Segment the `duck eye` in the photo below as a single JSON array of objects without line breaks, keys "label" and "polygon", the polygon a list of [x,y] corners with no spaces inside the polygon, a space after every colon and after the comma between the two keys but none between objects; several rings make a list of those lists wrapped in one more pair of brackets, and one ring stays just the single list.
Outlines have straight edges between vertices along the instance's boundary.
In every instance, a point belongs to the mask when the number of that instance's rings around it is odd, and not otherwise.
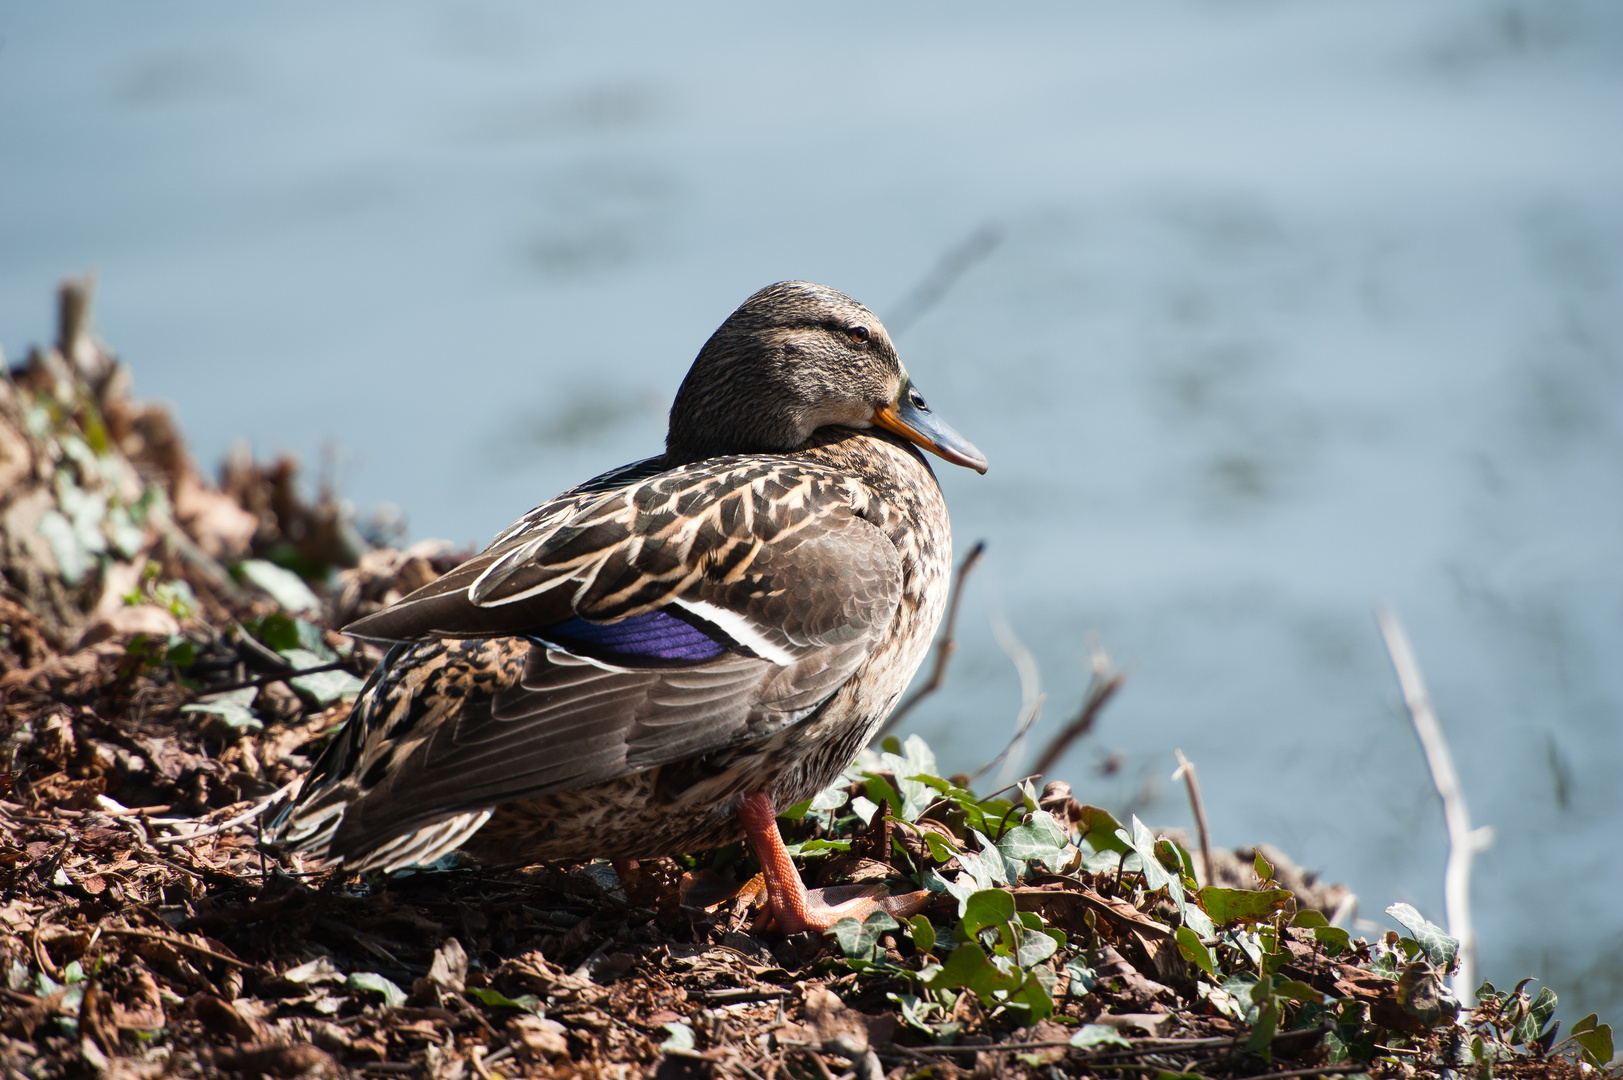
[{"label": "duck eye", "polygon": [[857,325],[849,328],[847,332],[850,339],[857,344],[863,344],[868,342],[870,335],[869,331],[865,326]]},{"label": "duck eye", "polygon": [[909,389],[909,402],[916,408],[923,410],[927,409],[927,405],[925,400],[917,390]]}]

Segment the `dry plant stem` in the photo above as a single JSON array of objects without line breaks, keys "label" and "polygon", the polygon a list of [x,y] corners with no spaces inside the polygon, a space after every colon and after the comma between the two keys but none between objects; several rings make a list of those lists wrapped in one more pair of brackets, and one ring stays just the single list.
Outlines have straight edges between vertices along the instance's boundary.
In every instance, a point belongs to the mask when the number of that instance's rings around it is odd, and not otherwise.
[{"label": "dry plant stem", "polygon": [[108,927],[104,930],[110,934],[135,937],[158,941],[202,955],[226,964],[245,969],[252,968],[252,964],[191,942],[176,936],[133,928]]},{"label": "dry plant stem", "polygon": [[1171,778],[1175,781],[1181,777],[1186,783],[1199,838],[1202,862],[1202,884],[1210,884],[1212,880],[1212,865],[1207,821],[1194,765],[1188,760],[1179,748],[1174,751],[1180,765]]},{"label": "dry plant stem", "polygon": [[347,658],[301,669],[292,669],[207,690],[210,696],[242,689],[263,687],[272,683],[285,681],[304,676],[344,669],[351,663]]},{"label": "dry plant stem", "polygon": [[994,222],[981,226],[943,255],[927,276],[908,293],[885,320],[892,337],[900,336],[938,303],[962,275],[987,256],[1002,242],[1003,230]]},{"label": "dry plant stem", "polygon": [[870,741],[876,743],[897,726],[900,722],[923,698],[939,689],[943,682],[949,660],[956,650],[955,627],[965,580],[971,570],[985,552],[985,541],[977,541],[965,557],[957,572],[941,638],[937,645],[936,661],[928,681],[899,706],[882,725]]},{"label": "dry plant stem", "polygon": [[1472,857],[1492,844],[1492,828],[1473,828],[1451,751],[1432,704],[1417,659],[1402,624],[1391,610],[1382,605],[1375,612],[1408,710],[1425,755],[1432,780],[1442,803],[1449,844],[1445,875],[1445,909],[1449,934],[1459,942],[1459,967],[1451,982],[1455,997],[1468,1008],[1474,1003],[1475,936],[1470,911],[1470,880]]},{"label": "dry plant stem", "polygon": [[1051,741],[1031,772],[1044,777],[1075,741],[1088,733],[1094,725],[1102,709],[1120,689],[1126,679],[1126,674],[1112,669],[1108,658],[1099,653],[1094,656],[1094,672],[1085,701],[1077,717]]},{"label": "dry plant stem", "polygon": [[[154,845],[168,845],[183,844],[193,840],[223,832],[257,818],[302,782],[303,777],[299,777],[264,798],[247,811],[217,825],[178,835],[155,838],[150,842]],[[156,823],[168,825],[173,823],[166,821]]]}]

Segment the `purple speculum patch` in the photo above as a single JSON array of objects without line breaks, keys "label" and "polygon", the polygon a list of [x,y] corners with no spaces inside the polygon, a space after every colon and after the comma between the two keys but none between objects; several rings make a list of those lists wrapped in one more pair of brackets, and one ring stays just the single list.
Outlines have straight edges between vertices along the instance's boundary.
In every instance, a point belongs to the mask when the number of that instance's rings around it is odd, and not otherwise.
[{"label": "purple speculum patch", "polygon": [[637,666],[656,666],[694,664],[713,659],[727,651],[727,645],[703,630],[663,611],[630,616],[614,623],[599,623],[577,618],[532,632],[528,636],[540,643],[557,647],[576,655]]}]

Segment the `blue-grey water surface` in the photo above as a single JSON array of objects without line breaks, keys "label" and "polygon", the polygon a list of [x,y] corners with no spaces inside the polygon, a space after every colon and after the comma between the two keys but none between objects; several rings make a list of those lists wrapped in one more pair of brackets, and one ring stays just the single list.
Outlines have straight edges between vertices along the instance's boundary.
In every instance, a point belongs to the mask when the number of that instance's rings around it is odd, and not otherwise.
[{"label": "blue-grey water surface", "polygon": [[[1623,8],[1600,2],[1321,3],[752,5],[405,3],[4,2],[0,7],[0,342],[11,359],[51,333],[50,288],[62,274],[99,268],[99,329],[135,367],[140,393],[172,402],[200,460],[210,467],[236,438],[322,462],[357,505],[399,504],[417,535],[479,543],[534,502],[600,469],[659,450],[668,399],[705,336],[754,288],[784,277],[818,279],[907,321],[897,340],[924,393],[992,459],[987,477],[941,466],[960,548],[984,536],[991,552],[967,593],[960,653],[947,688],[914,716],[948,767],[969,769],[1001,748],[1020,703],[1019,680],[988,628],[999,612],[1039,661],[1048,701],[1039,746],[1081,699],[1090,637],[1132,674],[1127,688],[1059,769],[1084,797],[1167,826],[1188,824],[1172,749],[1196,760],[1218,842],[1270,841],[1355,887],[1366,919],[1402,899],[1442,922],[1443,822],[1370,613],[1383,598],[1405,618],[1453,745],[1474,817],[1499,837],[1478,863],[1474,896],[1487,978],[1546,977],[1572,1017],[1595,1007],[1623,1020],[1623,727]],[[920,310],[920,282],[961,268],[935,306]]]}]

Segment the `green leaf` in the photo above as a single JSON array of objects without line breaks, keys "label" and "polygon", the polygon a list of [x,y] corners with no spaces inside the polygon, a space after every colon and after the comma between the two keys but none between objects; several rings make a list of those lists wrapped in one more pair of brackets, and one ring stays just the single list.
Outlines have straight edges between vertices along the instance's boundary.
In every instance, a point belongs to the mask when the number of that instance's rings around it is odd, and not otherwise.
[{"label": "green leaf", "polygon": [[245,625],[253,637],[274,651],[299,648],[303,644],[297,620],[283,613],[274,613],[257,621]]},{"label": "green leaf", "polygon": [[903,798],[886,779],[876,774],[868,774],[865,786],[866,798],[876,806],[880,801],[888,803],[891,813],[901,815],[904,802]]},{"label": "green leaf", "polygon": [[1175,885],[1172,876],[1161,863],[1155,852],[1156,838],[1134,815],[1132,819],[1132,832],[1130,836],[1125,829],[1118,830],[1117,838],[1128,845],[1140,857],[1147,890],[1152,892]]},{"label": "green leaf", "polygon": [[870,959],[876,954],[878,938],[887,931],[897,929],[899,925],[894,918],[882,910],[876,910],[860,923],[853,917],[842,918],[830,929],[846,956],[855,959]]},{"label": "green leaf", "polygon": [[1254,871],[1260,882],[1265,883],[1274,879],[1274,866],[1257,850],[1254,860]]},{"label": "green leaf", "polygon": [[689,1025],[681,1022],[668,1022],[661,1026],[669,1035],[660,1045],[660,1049],[669,1050],[690,1051],[694,1050],[696,1043],[695,1033]]},{"label": "green leaf", "polygon": [[1115,1046],[1131,1048],[1131,1042],[1122,1036],[1116,1028],[1098,1024],[1084,1024],[1069,1040],[1071,1047],[1086,1048],[1105,1046]]},{"label": "green leaf", "polygon": [[786,844],[785,846],[791,856],[810,856],[829,852],[842,853],[851,851],[853,841],[849,840],[831,840],[820,838],[814,838],[801,842]]},{"label": "green leaf", "polygon": [[1026,931],[1023,935],[1016,953],[1016,962],[1021,968],[1030,969],[1056,953],[1061,943],[1047,933],[1040,931]]},{"label": "green leaf", "polygon": [[1280,1011],[1277,1004],[1271,1001],[1262,1006],[1246,1046],[1249,1051],[1259,1054],[1266,1060],[1271,1061],[1271,1053],[1269,1049],[1275,1036],[1280,1018]]},{"label": "green leaf", "polygon": [[998,848],[985,834],[978,830],[970,830],[981,851],[972,856],[967,854],[959,856],[959,861],[968,868],[970,859],[978,860],[981,870],[997,885],[1013,885],[1024,868],[1024,862],[1007,860]]},{"label": "green leaf", "polygon": [[1440,927],[1428,921],[1410,904],[1396,903],[1387,908],[1386,913],[1408,930],[1434,966],[1445,972],[1451,969],[1458,954],[1459,944]]},{"label": "green leaf", "polygon": [[178,711],[185,713],[215,716],[231,728],[251,732],[263,731],[263,724],[252,712],[251,706],[259,691],[254,686],[208,696],[196,703],[184,706]]},{"label": "green leaf", "polygon": [[1209,916],[1196,905],[1185,903],[1179,905],[1184,925],[1200,938],[1204,939],[1214,936],[1216,932],[1216,928]]},{"label": "green leaf", "polygon": [[1219,926],[1228,926],[1238,923],[1253,923],[1266,920],[1282,909],[1294,896],[1289,890],[1239,890],[1208,886],[1200,890],[1197,899],[1200,906]]},{"label": "green leaf", "polygon": [[1554,1013],[1557,1003],[1557,995],[1548,987],[1542,987],[1531,1005],[1529,1014],[1535,1025],[1538,1032],[1542,1032]]},{"label": "green leaf", "polygon": [[1024,861],[1040,860],[1051,869],[1058,869],[1064,862],[1063,849],[1068,845],[1068,834],[1047,811],[1038,810],[1030,814],[1026,822],[1007,831],[997,842],[997,847],[1006,859]]},{"label": "green leaf", "polygon": [[237,563],[233,568],[235,575],[269,595],[285,611],[293,612],[306,611],[320,612],[320,600],[298,574],[265,560],[259,559],[248,559]]},{"label": "green leaf", "polygon": [[957,946],[943,965],[928,979],[924,979],[925,985],[933,989],[967,986],[979,970],[988,965],[988,956],[978,943],[971,941]]},{"label": "green leaf", "polygon": [[934,947],[936,940],[935,928],[926,916],[916,915],[908,923],[909,932],[915,948],[920,954],[928,954]]},{"label": "green leaf", "polygon": [[1297,980],[1285,979],[1279,981],[1275,987],[1276,992],[1285,998],[1306,1004],[1322,1004],[1324,1000],[1324,995],[1308,984]]},{"label": "green leaf", "polygon": [[1315,909],[1307,908],[1298,911],[1292,918],[1289,925],[1295,928],[1312,928],[1325,927],[1329,925],[1328,921],[1322,912]]},{"label": "green leaf", "polygon": [[1066,962],[1065,969],[1070,981],[1068,986],[1067,995],[1073,997],[1082,997],[1092,990],[1097,983],[1097,978],[1094,970],[1086,966],[1078,959],[1074,958]]},{"label": "green leaf", "polygon": [[1054,974],[1046,968],[1039,967],[1028,971],[1021,985],[1010,994],[1007,1002],[1008,1008],[1024,1010],[1025,1014],[1023,1021],[1028,1026],[1037,1023],[1051,1015],[1054,1009],[1051,993]]},{"label": "green leaf", "polygon": [[1154,847],[1155,857],[1165,869],[1178,876],[1193,876],[1192,864],[1187,857],[1187,853],[1176,843],[1164,837],[1156,840]]},{"label": "green leaf", "polygon": [[408,997],[398,985],[378,974],[370,972],[354,972],[345,980],[345,988],[352,991],[357,991],[378,993],[383,997],[385,1005],[392,1008],[402,1006]]},{"label": "green leaf", "polygon": [[1097,851],[1114,851],[1123,854],[1131,850],[1130,845],[1118,836],[1124,829],[1123,824],[1107,811],[1090,805],[1083,805],[1079,827],[1084,839]]},{"label": "green leaf", "polygon": [[[333,670],[295,677],[288,680],[288,684],[303,698],[320,708],[325,708],[344,697],[358,694],[365,684],[347,671]],[[302,648],[280,650],[280,656],[296,669],[315,667],[332,661],[324,659],[318,654]]]},{"label": "green leaf", "polygon": [[1175,933],[1175,941],[1180,953],[1186,960],[1195,964],[1209,975],[1215,975],[1215,963],[1210,951],[1197,934],[1189,926],[1180,926]]},{"label": "green leaf", "polygon": [[837,783],[814,796],[810,803],[810,810],[830,811],[839,809],[844,806],[850,797],[845,784]]},{"label": "green leaf", "polygon": [[1333,957],[1339,955],[1350,947],[1350,935],[1348,931],[1339,927],[1325,926],[1313,927],[1313,935],[1318,942],[1324,945],[1327,955]]},{"label": "green leaf", "polygon": [[1573,1038],[1580,1048],[1585,1059],[1591,1064],[1599,1068],[1606,1068],[1610,1063],[1614,1055],[1614,1048],[1612,1031],[1609,1025],[1599,1024],[1595,1027],[1574,1033]]},{"label": "green leaf", "polygon": [[1015,903],[1013,895],[1006,891],[998,889],[978,891],[969,898],[962,919],[964,932],[972,938],[985,927],[1006,923],[1015,918]]},{"label": "green leaf", "polygon": [[812,806],[812,799],[807,799],[795,804],[777,815],[779,821],[800,821]]},{"label": "green leaf", "polygon": [[468,988],[463,992],[486,1006],[512,1008],[530,1012],[539,1012],[541,1007],[538,995],[526,994],[516,998],[510,998],[496,990],[488,988]]},{"label": "green leaf", "polygon": [[169,640],[165,656],[166,662],[182,669],[191,667],[196,659],[196,647],[193,642],[181,635],[174,635]]},{"label": "green leaf", "polygon": [[951,846],[945,838],[933,831],[925,830],[923,834],[924,841],[928,848],[932,859],[940,863],[945,863],[958,854],[958,850]]}]

